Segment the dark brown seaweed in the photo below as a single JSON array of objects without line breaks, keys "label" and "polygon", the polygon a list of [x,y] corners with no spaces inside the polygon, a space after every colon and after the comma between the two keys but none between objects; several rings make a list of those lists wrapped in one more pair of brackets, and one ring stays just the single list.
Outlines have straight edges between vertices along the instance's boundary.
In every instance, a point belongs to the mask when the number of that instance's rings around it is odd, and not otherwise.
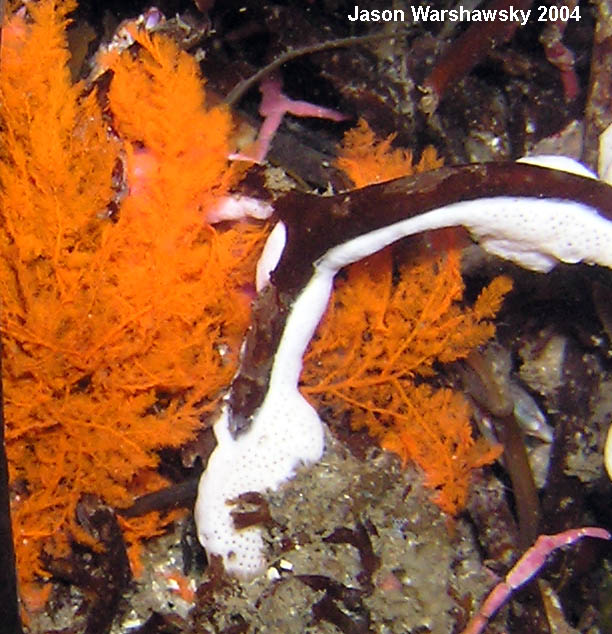
[{"label": "dark brown seaweed", "polygon": [[558,199],[574,201],[594,208],[604,217],[612,219],[612,189],[606,183],[561,171],[519,163],[486,163],[444,168],[371,186],[330,197],[325,197],[293,191],[280,198],[276,205],[277,215],[287,226],[287,242],[278,265],[272,274],[272,285],[256,302],[253,313],[253,325],[249,331],[239,372],[232,386],[230,397],[230,430],[237,435],[248,429],[252,415],[263,401],[273,360],[291,305],[313,275],[315,262],[330,249],[369,232],[453,203],[504,196]]}]

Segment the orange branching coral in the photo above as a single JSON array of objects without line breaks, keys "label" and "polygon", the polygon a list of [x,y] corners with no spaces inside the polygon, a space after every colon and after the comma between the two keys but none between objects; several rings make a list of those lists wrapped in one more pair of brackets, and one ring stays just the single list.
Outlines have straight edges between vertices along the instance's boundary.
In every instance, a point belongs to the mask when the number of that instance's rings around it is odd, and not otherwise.
[{"label": "orange branching coral", "polygon": [[[460,249],[452,244],[441,253],[420,252],[410,257],[387,249],[351,266],[339,277],[326,314],[306,354],[302,379],[302,392],[319,408],[327,408],[338,421],[348,412],[353,429],[366,428],[384,447],[397,453],[404,462],[411,460],[424,469],[427,485],[436,491],[434,501],[445,511],[453,515],[465,506],[471,470],[490,462],[499,455],[500,449],[473,438],[468,406],[462,396],[449,389],[435,389],[423,380],[435,374],[435,365],[462,358],[493,335],[495,326],[491,323],[512,283],[508,278],[499,277],[483,290],[472,307],[463,306],[464,287],[460,269]],[[393,175],[401,174],[398,164],[401,157],[408,161],[404,173],[412,168],[408,153],[390,153]],[[388,153],[374,140],[372,154],[378,154],[376,162],[383,174]],[[351,178],[358,180],[351,165],[347,164]]]},{"label": "orange branching coral", "polygon": [[[229,114],[224,110],[205,108],[205,97],[194,61],[162,37],[143,38],[138,54],[127,51],[116,59],[106,115],[100,111],[98,94],[70,81],[64,33],[71,0],[38,0],[11,16],[4,30],[0,84],[0,182],[1,186],[0,269],[7,451],[16,492],[13,508],[19,572],[23,583],[46,574],[38,558],[42,549],[56,555],[65,554],[70,536],[91,544],[94,539],[77,523],[75,509],[82,494],[94,493],[113,506],[127,506],[138,495],[158,488],[165,482],[155,471],[158,447],[179,445],[193,436],[203,411],[210,410],[235,371],[238,348],[250,316],[248,292],[265,229],[246,223],[220,232],[204,222],[206,210],[234,179],[226,160],[230,130]],[[121,157],[126,157],[130,190],[114,219],[107,214]],[[124,523],[129,542],[136,545],[140,535],[153,535],[168,518],[155,517]]]},{"label": "orange branching coral", "polygon": [[114,127],[126,144],[131,191],[140,194],[132,197],[134,203],[143,208],[154,198],[156,206],[167,194],[167,187],[172,188],[175,198],[164,203],[167,208],[184,210],[201,224],[202,215],[218,193],[224,193],[237,177],[227,162],[232,125],[227,109],[220,107],[204,110],[205,97],[197,63],[191,56],[180,50],[172,40],[131,28],[132,35],[141,47],[139,56],[124,52],[112,65],[113,77],[109,92]]},{"label": "orange branching coral", "polygon": [[463,284],[459,268],[460,250],[452,248],[442,255],[421,254],[400,265],[396,280],[392,270],[392,251],[388,249],[348,268],[345,279],[339,279],[326,315],[305,357],[302,391],[320,407],[326,407],[338,419],[349,410],[352,428],[365,428],[386,448],[399,454],[404,462],[411,459],[425,471],[427,484],[436,490],[435,501],[446,513],[455,514],[465,505],[470,470],[489,462],[499,455],[499,450],[473,439],[467,404],[461,396],[448,389],[436,390],[418,379],[433,375],[435,362],[449,362],[463,357],[494,334],[494,327],[490,320],[512,283],[505,277],[496,278],[481,294],[472,308],[461,307]]},{"label": "orange branching coral", "polygon": [[412,151],[400,148],[392,149],[391,145],[396,135],[392,134],[383,140],[379,140],[364,119],[360,119],[357,126],[345,133],[336,164],[342,170],[350,177],[356,187],[363,187],[367,185],[417,173],[441,167],[443,161],[437,157],[435,149],[431,146],[426,147],[423,151],[420,161],[414,166],[412,162]]}]

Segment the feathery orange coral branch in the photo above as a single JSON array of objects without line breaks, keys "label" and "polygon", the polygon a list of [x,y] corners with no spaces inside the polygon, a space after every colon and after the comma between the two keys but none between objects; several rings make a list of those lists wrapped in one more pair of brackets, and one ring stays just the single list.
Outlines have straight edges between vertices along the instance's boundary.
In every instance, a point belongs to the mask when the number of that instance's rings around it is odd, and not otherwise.
[{"label": "feathery orange coral branch", "polygon": [[345,133],[336,164],[338,168],[344,171],[358,188],[368,185],[441,167],[443,163],[442,159],[438,158],[433,147],[429,146],[424,149],[419,163],[413,165],[411,151],[401,148],[392,148],[392,143],[396,135],[392,134],[384,139],[378,139],[365,120],[360,118],[356,127]]},{"label": "feathery orange coral branch", "polygon": [[[247,222],[222,231],[205,224],[206,211],[237,177],[226,162],[231,124],[228,111],[205,106],[205,95],[195,62],[164,37],[142,35],[138,53],[126,52],[115,58],[107,113],[101,113],[98,94],[70,81],[65,33],[72,1],[38,0],[10,16],[4,33],[0,82],[0,180],[1,186],[0,275],[7,440],[12,482],[19,493],[14,500],[14,524],[22,586],[45,573],[38,556],[43,549],[54,556],[66,553],[70,536],[93,545],[93,538],[79,525],[74,511],[82,494],[94,493],[111,506],[129,506],[134,496],[157,488],[165,481],[155,473],[158,447],[182,445],[201,426],[200,415],[211,408],[236,369],[237,354],[250,314],[248,291],[266,229]],[[106,211],[114,195],[113,178],[122,156],[127,155],[129,192],[113,220]],[[126,525],[129,541],[135,544],[139,535],[153,535],[168,518]],[[135,161],[148,156],[148,164]]]},{"label": "feathery orange coral branch", "polygon": [[[434,365],[462,358],[493,335],[495,327],[490,321],[499,310],[503,297],[513,286],[508,278],[499,277],[483,290],[472,308],[462,306],[464,286],[460,270],[460,251],[449,236],[448,247],[444,253],[419,252],[409,257],[389,248],[349,267],[344,278],[338,279],[326,314],[306,354],[301,390],[319,408],[325,407],[339,421],[347,412],[353,429],[364,428],[386,448],[398,454],[404,463],[411,460],[424,470],[426,485],[435,490],[434,501],[445,511],[453,515],[460,511],[466,502],[471,470],[495,460],[501,449],[473,439],[468,405],[461,395],[449,389],[435,389],[422,380],[435,374]],[[433,152],[424,153],[419,167],[413,167],[410,152],[390,148],[391,138],[378,142],[364,121],[356,130],[348,133],[338,161],[355,183],[363,184],[420,171],[427,165],[439,166]]]},{"label": "feathery orange coral branch", "polygon": [[499,455],[499,449],[473,439],[468,406],[462,396],[448,389],[436,389],[415,379],[434,375],[434,363],[454,361],[491,337],[495,328],[488,320],[511,285],[507,278],[499,278],[482,292],[473,309],[461,307],[463,285],[459,269],[460,250],[454,248],[442,255],[420,254],[401,264],[394,280],[391,250],[386,250],[348,268],[346,280],[338,282],[327,313],[305,357],[302,391],[320,408],[327,407],[337,420],[348,410],[353,429],[365,428],[387,448],[400,455],[404,463],[411,459],[425,471],[427,485],[436,490],[435,502],[446,512],[455,514],[465,505],[470,470],[492,461]]}]

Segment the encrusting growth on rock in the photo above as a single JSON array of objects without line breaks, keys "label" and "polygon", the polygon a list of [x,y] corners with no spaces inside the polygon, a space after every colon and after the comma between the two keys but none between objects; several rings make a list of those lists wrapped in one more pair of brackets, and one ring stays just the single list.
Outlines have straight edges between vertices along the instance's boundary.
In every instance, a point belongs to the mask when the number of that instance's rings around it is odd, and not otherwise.
[{"label": "encrusting growth on rock", "polygon": [[[74,2],[31,1],[9,17],[3,30],[2,69],[0,76],[0,180],[1,184],[0,275],[7,450],[14,489],[13,517],[22,593],[27,594],[30,581],[47,576],[38,556],[43,550],[53,556],[66,555],[71,537],[95,547],[95,539],[78,523],[75,512],[81,495],[93,493],[115,508],[129,506],[136,496],[155,490],[166,482],[156,471],[158,448],[183,444],[202,426],[201,413],[212,410],[236,369],[238,350],[250,317],[250,291],[254,278],[255,262],[266,232],[263,225],[245,222],[220,231],[205,222],[206,212],[237,178],[227,162],[231,124],[227,110],[207,107],[196,62],[163,36],[139,34],[139,52],[126,51],[115,58],[105,114],[101,109],[102,95],[70,80],[65,30]],[[129,544],[157,533],[169,518],[153,515],[123,523]],[[121,201],[119,195],[123,159],[128,187]]]},{"label": "encrusting growth on rock", "polygon": [[[434,375],[434,364],[450,362],[462,358],[493,335],[495,329],[491,321],[500,308],[503,297],[513,286],[509,278],[499,277],[483,290],[472,308],[462,305],[464,287],[460,269],[460,249],[452,244],[452,233],[441,238],[447,242],[443,251],[429,252],[422,249],[410,256],[391,247],[348,267],[345,276],[339,276],[327,312],[305,356],[301,390],[319,408],[329,408],[337,421],[347,412],[353,429],[364,428],[386,448],[398,454],[404,463],[412,460],[425,472],[426,484],[436,491],[434,501],[447,513],[454,515],[465,506],[470,479],[470,471],[496,459],[502,450],[472,436],[469,405],[460,394],[448,388],[434,388],[422,379]],[[357,153],[373,158],[364,172],[364,162],[348,160],[343,149],[338,161],[354,182],[365,185],[368,179],[385,180],[385,158],[389,157],[393,177],[440,166],[432,149],[413,169],[410,154],[402,150],[390,150],[390,140],[377,142],[364,121],[359,127],[348,135],[348,155],[354,156],[359,143],[364,140],[372,146],[369,153],[363,144]]]}]

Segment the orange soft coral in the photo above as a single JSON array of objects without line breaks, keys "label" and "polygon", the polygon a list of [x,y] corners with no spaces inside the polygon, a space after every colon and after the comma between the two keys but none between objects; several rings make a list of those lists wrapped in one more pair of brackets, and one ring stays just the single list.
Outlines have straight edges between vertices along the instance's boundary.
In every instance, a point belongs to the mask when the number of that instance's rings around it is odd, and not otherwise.
[{"label": "orange soft coral", "polygon": [[[206,97],[196,61],[168,38],[132,28],[130,32],[141,48],[137,57],[127,51],[119,56],[111,66],[113,78],[109,91],[110,108],[113,116],[113,125],[126,144],[131,191],[138,187],[138,196],[133,197],[132,204],[145,208],[151,198],[167,207],[184,210],[200,223],[202,216],[219,194],[223,194],[236,179],[236,168],[231,168],[227,160],[232,125],[228,110],[222,107],[205,108]],[[138,160],[142,164],[144,158],[149,175],[137,174]],[[172,189],[173,200],[163,200],[168,194],[167,188]]]},{"label": "orange soft coral", "polygon": [[[18,564],[23,583],[45,573],[38,558],[42,549],[56,555],[66,552],[70,536],[91,543],[93,539],[77,523],[74,510],[82,494],[94,493],[113,506],[128,506],[136,495],[153,490],[165,482],[154,471],[159,447],[181,445],[200,427],[201,413],[210,410],[235,371],[238,347],[250,318],[248,291],[264,232],[261,226],[246,223],[220,232],[204,223],[206,211],[235,178],[226,161],[231,120],[224,109],[206,109],[202,85],[194,60],[161,37],[143,37],[138,55],[127,52],[117,58],[109,94],[109,119],[117,133],[110,136],[96,94],[70,82],[64,33],[72,1],[39,0],[10,17],[3,42],[0,93],[2,220],[0,231],[0,270],[7,449],[12,480],[20,492],[13,505]],[[128,170],[138,152],[151,158],[145,181],[139,182],[122,202],[116,220],[109,219],[107,209],[114,195],[113,178],[122,155],[127,156]],[[163,518],[126,524],[129,541],[155,533]]]},{"label": "orange soft coral", "polygon": [[[452,233],[446,236],[446,250],[439,254],[422,251],[410,257],[390,248],[348,267],[345,276],[338,279],[328,310],[306,354],[302,379],[302,392],[319,408],[326,407],[339,421],[347,412],[353,429],[365,428],[386,448],[399,454],[404,462],[411,460],[425,470],[426,484],[436,491],[434,501],[445,511],[454,515],[464,507],[472,469],[493,461],[500,450],[473,439],[467,404],[461,395],[449,389],[436,389],[423,382],[423,377],[434,376],[437,364],[462,358],[494,334],[492,321],[511,285],[510,279],[499,277],[483,290],[472,308],[463,306],[463,282],[460,271],[460,249],[453,245]],[[397,176],[413,173],[410,153],[400,150],[390,151],[389,141],[377,142],[363,121],[357,130],[348,137],[350,155],[359,144],[359,154],[367,155],[364,143],[370,142],[373,170],[366,179],[358,161],[339,160],[354,181],[366,185],[370,179],[385,180],[387,173]]]},{"label": "orange soft coral", "polygon": [[348,268],[346,279],[338,282],[326,315],[305,357],[302,390],[319,408],[326,407],[339,419],[348,411],[353,429],[365,428],[387,448],[399,454],[404,462],[411,459],[425,471],[427,484],[436,490],[435,502],[448,513],[455,514],[465,505],[470,470],[494,459],[500,451],[472,438],[468,407],[462,397],[448,389],[436,390],[416,379],[433,375],[435,363],[452,361],[464,357],[493,334],[494,326],[489,320],[495,313],[503,296],[512,287],[508,278],[499,278],[483,291],[473,308],[461,307],[463,285],[459,270],[459,249],[452,248],[442,255],[422,254],[402,263],[395,280],[392,271],[392,252],[388,249]]},{"label": "orange soft coral", "polygon": [[379,140],[364,119],[360,119],[356,127],[346,132],[336,163],[339,169],[343,170],[351,179],[356,187],[360,187],[433,169],[442,166],[443,161],[437,157],[435,149],[430,145],[423,150],[419,163],[412,165],[412,151],[401,148],[392,149],[392,143],[395,137],[394,133],[383,140]]}]

